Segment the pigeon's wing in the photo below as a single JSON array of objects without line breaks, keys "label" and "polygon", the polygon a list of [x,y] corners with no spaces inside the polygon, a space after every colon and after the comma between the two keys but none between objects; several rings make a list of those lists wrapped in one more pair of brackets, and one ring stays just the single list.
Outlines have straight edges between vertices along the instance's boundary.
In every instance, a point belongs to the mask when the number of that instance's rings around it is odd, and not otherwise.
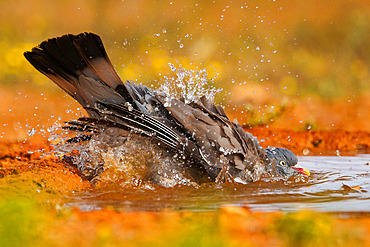
[{"label": "pigeon's wing", "polygon": [[[168,104],[167,109],[170,113],[182,127],[193,139],[205,161],[204,163],[209,174],[215,178],[218,174],[224,165],[228,165],[228,172],[235,178],[240,178],[244,181],[253,181],[260,177],[260,173],[256,174],[256,170],[259,163],[263,168],[265,155],[264,150],[259,144],[256,138],[250,134],[245,132],[240,125],[234,123],[229,120],[221,107],[214,105],[213,101],[202,98],[200,102],[194,102],[190,104],[186,104],[179,100],[174,99]],[[163,104],[166,100],[163,95],[158,94],[157,97]]]},{"label": "pigeon's wing", "polygon": [[[240,143],[242,156],[237,153],[237,155],[233,155],[232,159],[236,168],[239,169],[244,169],[243,174],[240,174],[244,182],[250,182],[254,181],[259,180],[262,174],[266,172],[270,162],[269,158],[267,156],[265,149],[261,147],[259,143],[257,138],[250,133],[244,131],[241,125],[233,122],[228,119],[222,107],[213,103],[213,98],[209,98],[201,97],[201,103],[196,104],[199,109],[208,114],[213,118],[227,126],[227,128],[234,134],[232,134]],[[240,158],[243,157],[243,160]]]}]

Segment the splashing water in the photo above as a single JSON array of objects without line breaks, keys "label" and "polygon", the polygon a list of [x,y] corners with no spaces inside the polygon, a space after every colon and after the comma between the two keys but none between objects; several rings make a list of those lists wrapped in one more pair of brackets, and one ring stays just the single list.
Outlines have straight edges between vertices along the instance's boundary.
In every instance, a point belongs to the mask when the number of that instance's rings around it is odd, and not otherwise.
[{"label": "splashing water", "polygon": [[[113,128],[101,131],[97,134],[82,132],[72,132],[64,128],[59,122],[48,129],[51,134],[48,140],[53,144],[57,156],[58,156],[81,172],[81,176],[92,181],[98,181],[106,186],[123,187],[131,186],[140,187],[150,187],[152,183],[159,184],[165,187],[172,187],[176,185],[190,185],[197,186],[186,174],[184,162],[181,157],[174,157],[173,154],[169,155],[166,150],[161,147],[147,138],[143,138],[133,133],[128,134],[124,130]],[[169,64],[172,71],[176,71],[176,77],[164,76],[164,82],[156,92],[160,92],[166,94],[166,101],[168,107],[172,99],[182,100],[187,104],[199,101],[201,97],[214,98],[215,94],[222,90],[214,88],[209,81],[205,69],[199,71],[193,70],[177,69],[174,65]],[[82,138],[87,135],[91,135],[91,139],[86,141],[70,142],[71,138]]]},{"label": "splashing water", "polygon": [[57,153],[66,161],[81,171],[81,176],[95,182],[99,182],[100,186],[117,188],[130,187],[141,187],[148,188],[152,183],[159,184],[165,187],[172,187],[179,184],[188,185],[193,184],[190,179],[186,177],[184,165],[177,157],[170,156],[165,150],[147,138],[143,138],[133,133],[127,136],[127,132],[123,134],[121,129],[110,128],[110,129],[101,131],[98,135],[94,135],[91,140],[76,143],[68,142],[60,142],[54,146]]},{"label": "splashing water", "polygon": [[172,71],[176,71],[176,78],[172,77],[164,76],[164,82],[158,90],[166,95],[166,107],[170,106],[171,99],[183,99],[186,105],[192,102],[198,102],[202,96],[213,99],[216,94],[222,91],[222,89],[217,89],[211,85],[212,80],[208,80],[207,75],[206,69],[198,70],[186,70],[182,68],[177,69],[173,64],[169,63]]}]

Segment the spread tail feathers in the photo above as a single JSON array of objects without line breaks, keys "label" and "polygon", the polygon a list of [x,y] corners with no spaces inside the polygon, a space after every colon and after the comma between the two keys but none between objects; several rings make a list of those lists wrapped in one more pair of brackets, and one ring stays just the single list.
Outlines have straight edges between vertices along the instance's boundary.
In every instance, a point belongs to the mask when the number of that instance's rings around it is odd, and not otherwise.
[{"label": "spread tail feathers", "polygon": [[31,52],[24,52],[26,58],[35,68],[55,82],[59,86],[79,102],[83,107],[87,108],[92,107],[95,101],[110,99],[112,103],[122,103],[129,102],[135,105],[132,97],[126,88],[113,67],[107,55],[100,37],[92,33],[84,33],[73,35],[69,34],[61,37],[50,39],[41,43],[38,47],[33,48]]}]

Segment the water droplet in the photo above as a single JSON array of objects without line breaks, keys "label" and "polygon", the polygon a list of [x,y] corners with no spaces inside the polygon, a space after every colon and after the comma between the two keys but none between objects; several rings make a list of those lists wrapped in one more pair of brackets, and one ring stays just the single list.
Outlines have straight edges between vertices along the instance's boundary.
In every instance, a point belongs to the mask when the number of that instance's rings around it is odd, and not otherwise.
[{"label": "water droplet", "polygon": [[168,63],[169,67],[170,65],[171,71],[174,71],[174,73],[177,69],[172,63]]},{"label": "water droplet", "polygon": [[27,131],[28,136],[32,136],[36,133],[36,129],[32,128],[31,130]]}]

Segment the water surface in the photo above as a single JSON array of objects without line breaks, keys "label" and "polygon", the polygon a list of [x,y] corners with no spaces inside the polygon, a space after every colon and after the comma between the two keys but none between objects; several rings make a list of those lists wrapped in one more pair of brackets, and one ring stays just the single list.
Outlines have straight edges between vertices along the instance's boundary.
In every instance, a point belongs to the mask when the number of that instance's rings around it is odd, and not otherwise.
[{"label": "water surface", "polygon": [[209,184],[196,188],[189,186],[179,186],[172,188],[157,187],[149,189],[123,189],[119,191],[102,191],[75,193],[66,205],[80,208],[85,211],[96,210],[109,206],[128,211],[157,211],[170,208],[175,210],[198,211],[211,211],[216,210],[226,204],[231,205],[245,206],[257,211],[274,211],[278,210],[291,211],[306,209],[329,212],[370,212],[370,158],[370,154],[353,156],[311,156],[299,157],[299,164],[311,171],[311,177],[296,177],[287,181],[264,177],[261,181],[245,185],[239,184]]}]

